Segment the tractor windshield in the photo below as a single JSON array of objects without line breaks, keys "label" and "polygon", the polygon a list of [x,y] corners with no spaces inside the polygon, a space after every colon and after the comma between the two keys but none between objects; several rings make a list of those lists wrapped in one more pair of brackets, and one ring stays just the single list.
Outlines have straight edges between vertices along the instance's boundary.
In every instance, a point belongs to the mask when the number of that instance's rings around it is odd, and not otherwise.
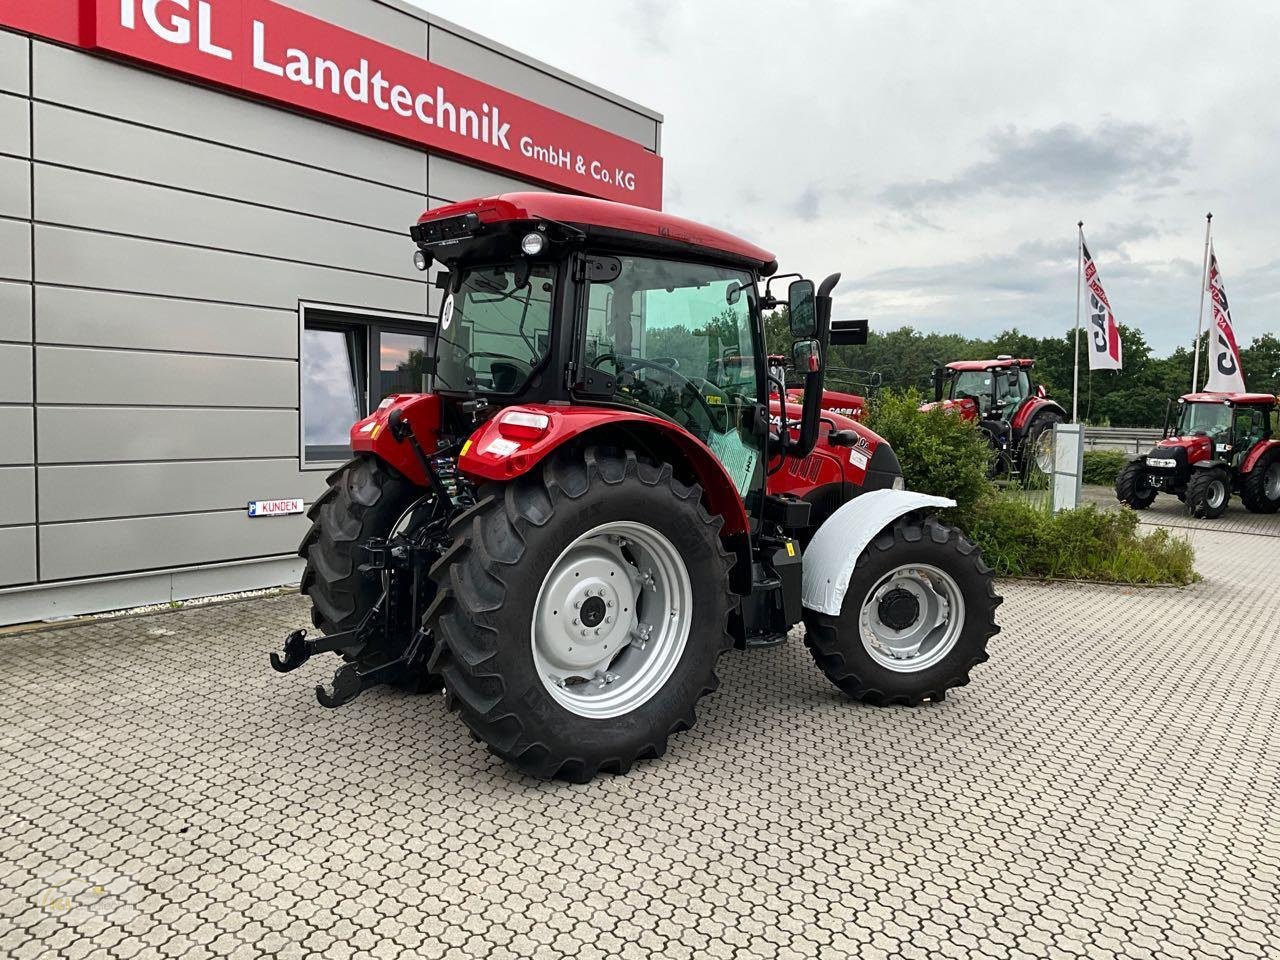
[{"label": "tractor windshield", "polygon": [[1219,442],[1226,442],[1229,438],[1231,430],[1232,408],[1229,404],[1219,403],[1182,403],[1176,433],[1181,436],[1204,434]]},{"label": "tractor windshield", "polygon": [[459,288],[445,299],[438,327],[436,388],[445,391],[514,394],[520,391],[548,351],[555,280],[555,266],[523,262],[471,268],[463,274]]},{"label": "tractor windshield", "polygon": [[747,272],[720,266],[637,257],[620,257],[621,270],[615,280],[591,283],[581,362],[616,377],[618,384],[614,400],[679,423],[711,448],[744,494],[757,477],[759,462],[758,438],[752,432],[738,429],[758,395],[757,349],[753,337],[756,308],[754,280]]}]

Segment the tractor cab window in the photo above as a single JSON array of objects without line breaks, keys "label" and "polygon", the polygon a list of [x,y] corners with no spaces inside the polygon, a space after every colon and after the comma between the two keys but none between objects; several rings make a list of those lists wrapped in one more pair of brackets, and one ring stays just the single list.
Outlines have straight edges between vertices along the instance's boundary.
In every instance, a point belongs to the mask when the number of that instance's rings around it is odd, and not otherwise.
[{"label": "tractor cab window", "polygon": [[1237,407],[1235,411],[1234,429],[1235,451],[1238,457],[1242,457],[1257,443],[1267,436],[1268,420],[1267,412],[1258,407]]},{"label": "tractor cab window", "polygon": [[1027,396],[1026,383],[1026,374],[1019,367],[994,371],[995,399],[995,408],[1002,419],[1010,419]]},{"label": "tractor cab window", "polygon": [[1229,405],[1221,403],[1183,403],[1180,410],[1177,433],[1181,436],[1207,435],[1217,443],[1230,442],[1230,437],[1232,422],[1232,409]]},{"label": "tractor cab window", "polygon": [[989,371],[961,371],[956,375],[952,395],[952,399],[959,400],[965,397],[971,397],[977,401],[981,414],[984,418],[990,415],[993,390],[993,374]]},{"label": "tractor cab window", "polygon": [[459,288],[444,300],[438,330],[436,385],[441,391],[519,394],[548,351],[556,268],[552,265],[523,262],[471,268],[464,273]]},{"label": "tractor cab window", "polygon": [[713,449],[743,494],[756,480],[760,466],[758,440],[751,431],[738,429],[757,397],[756,350],[753,335],[754,285],[749,274],[724,267],[636,257],[621,257],[621,272],[614,280],[590,284],[586,325],[583,337],[582,363],[616,377],[617,387],[613,400],[680,424]]}]

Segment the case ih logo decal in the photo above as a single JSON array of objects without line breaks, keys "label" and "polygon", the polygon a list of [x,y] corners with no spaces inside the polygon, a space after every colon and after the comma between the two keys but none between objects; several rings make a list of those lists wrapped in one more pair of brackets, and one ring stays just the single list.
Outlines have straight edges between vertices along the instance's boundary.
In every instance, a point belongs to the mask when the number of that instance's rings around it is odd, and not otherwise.
[{"label": "case ih logo decal", "polygon": [[43,0],[39,3],[0,0],[0,24],[65,42],[109,52],[391,136],[530,179],[590,195],[661,209],[662,160],[640,144],[269,0],[85,0],[82,15],[80,0]]}]

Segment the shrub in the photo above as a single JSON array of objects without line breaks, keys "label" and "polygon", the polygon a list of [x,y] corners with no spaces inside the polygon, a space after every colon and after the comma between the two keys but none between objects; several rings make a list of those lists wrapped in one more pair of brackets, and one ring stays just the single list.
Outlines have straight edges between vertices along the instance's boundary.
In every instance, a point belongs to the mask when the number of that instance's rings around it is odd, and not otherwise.
[{"label": "shrub", "polygon": [[1011,494],[991,494],[977,503],[965,526],[967,534],[981,547],[985,561],[1000,575],[1095,580],[1124,583],[1189,583],[1195,580],[1193,547],[1184,539],[1176,538],[1165,528],[1142,534],[1137,514],[1126,510],[1101,511],[1091,505],[1054,513],[1046,504]]},{"label": "shrub", "polygon": [[882,390],[877,396],[868,413],[867,425],[890,443],[901,464],[907,489],[957,500],[957,519],[967,516],[977,502],[992,489],[986,477],[989,452],[988,442],[974,424],[940,409],[923,413],[918,409],[923,401],[919,391],[911,389],[903,391]]},{"label": "shrub", "polygon": [[1083,459],[1083,483],[1095,485],[1112,486],[1121,470],[1132,458],[1127,452],[1111,450],[1100,450],[1096,451],[1085,451]]}]

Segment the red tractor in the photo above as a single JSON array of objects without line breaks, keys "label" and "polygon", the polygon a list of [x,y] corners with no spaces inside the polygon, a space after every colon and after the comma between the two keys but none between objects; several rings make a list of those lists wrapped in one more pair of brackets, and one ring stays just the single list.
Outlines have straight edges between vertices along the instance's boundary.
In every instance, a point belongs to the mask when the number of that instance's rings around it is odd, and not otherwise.
[{"label": "red tractor", "polygon": [[316,696],[333,707],[382,682],[446,691],[446,703],[491,750],[531,775],[583,781],[663,753],[670,735],[693,726],[696,701],[717,686],[715,663],[723,650],[779,644],[800,621],[817,666],[850,697],[867,703],[917,705],[964,684],[998,628],[992,575],[970,540],[926,512],[953,502],[904,490],[900,466],[888,444],[853,420],[821,409],[828,343],[865,343],[866,322],[830,323],[830,294],[839,277],[789,283],[793,368],[804,373],[803,402],[793,402],[767,368],[762,311],[778,306],[769,284],[778,267],[771,253],[720,231],[654,211],[582,197],[529,193],[468,201],[430,210],[411,231],[419,267],[443,266],[432,392],[391,396],[351,430],[354,458],[330,477],[330,488],[311,506],[302,582],[319,638],[295,630],[271,664],[287,672],[321,651],[339,652],[346,661]]},{"label": "red tractor", "polygon": [[1043,385],[1032,385],[1031,378],[1034,360],[1001,356],[993,360],[958,361],[936,367],[933,376],[935,401],[921,409],[940,406],[978,424],[989,439],[993,452],[991,471],[994,477],[1002,474],[1027,476],[1033,473],[1047,474],[1052,468],[1053,425],[1067,420],[1066,410],[1049,397]]},{"label": "red tractor", "polygon": [[1171,434],[1167,421],[1161,441],[1149,453],[1130,462],[1120,473],[1115,484],[1117,499],[1138,511],[1151,506],[1159,492],[1174,494],[1184,501],[1188,514],[1198,518],[1219,518],[1226,510],[1233,490],[1238,492],[1246,509],[1256,513],[1274,513],[1280,509],[1280,440],[1274,437],[1273,419],[1277,406],[1277,397],[1267,394],[1241,393],[1191,393],[1179,399],[1177,417]]}]

